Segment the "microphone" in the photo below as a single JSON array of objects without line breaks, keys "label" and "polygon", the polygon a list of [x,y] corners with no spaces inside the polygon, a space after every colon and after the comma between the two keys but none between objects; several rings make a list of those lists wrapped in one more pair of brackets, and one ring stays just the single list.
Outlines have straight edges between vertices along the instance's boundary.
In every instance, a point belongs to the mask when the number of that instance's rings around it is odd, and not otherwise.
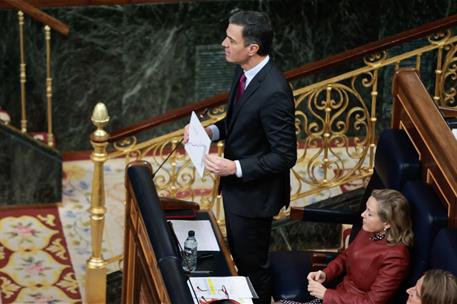
[{"label": "microphone", "polygon": [[200,120],[201,119],[204,119],[206,115],[209,111],[209,108],[204,108],[206,109],[202,110],[202,112],[200,112],[198,116]]},{"label": "microphone", "polygon": [[184,138],[182,138],[176,145],[163,161],[160,164],[156,170],[152,173],[152,177],[154,178],[156,173],[160,170],[163,165],[167,162],[170,157],[177,149],[179,145],[183,142]]}]

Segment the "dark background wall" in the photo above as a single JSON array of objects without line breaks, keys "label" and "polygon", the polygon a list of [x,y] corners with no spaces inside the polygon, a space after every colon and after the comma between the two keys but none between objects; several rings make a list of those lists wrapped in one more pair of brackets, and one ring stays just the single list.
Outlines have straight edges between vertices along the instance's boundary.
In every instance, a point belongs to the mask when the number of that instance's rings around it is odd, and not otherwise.
[{"label": "dark background wall", "polygon": [[[51,8],[43,10],[71,26],[68,39],[54,32],[52,37],[53,101],[54,131],[59,149],[63,151],[90,150],[89,135],[94,129],[90,121],[91,112],[97,102],[102,101],[107,105],[111,118],[108,129],[114,130],[226,90],[230,83],[233,67],[225,63],[223,53],[218,46],[224,37],[228,16],[236,9],[253,9],[266,11],[270,16],[276,32],[273,59],[285,71],[405,30],[457,13],[457,2],[450,0],[375,1],[371,0],[275,0],[225,1],[221,0],[190,3],[125,5]],[[0,106],[11,113],[14,125],[19,126],[20,116],[18,30],[16,10],[0,9],[0,16]],[[30,131],[46,130],[45,64],[44,39],[41,25],[27,17],[26,22],[27,76],[27,112]]]}]

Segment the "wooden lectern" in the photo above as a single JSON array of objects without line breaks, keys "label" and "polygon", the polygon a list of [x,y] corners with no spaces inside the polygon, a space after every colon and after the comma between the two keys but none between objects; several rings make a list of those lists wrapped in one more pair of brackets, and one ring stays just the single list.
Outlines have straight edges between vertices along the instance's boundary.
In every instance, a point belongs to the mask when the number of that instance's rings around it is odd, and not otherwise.
[{"label": "wooden lectern", "polygon": [[[174,234],[166,218],[164,210],[169,209],[178,210],[182,204],[182,208],[199,209],[197,204],[167,199],[159,199],[153,181],[151,165],[145,161],[136,161],[127,165],[125,182],[127,193],[123,277],[122,303],[194,303],[193,298],[194,297],[187,284],[188,275],[182,269],[181,254]],[[200,269],[211,271],[211,276],[225,276],[236,275],[235,266],[212,213],[207,211],[197,211],[195,219],[205,219],[210,221],[221,251],[211,253],[212,257],[199,264]]]}]

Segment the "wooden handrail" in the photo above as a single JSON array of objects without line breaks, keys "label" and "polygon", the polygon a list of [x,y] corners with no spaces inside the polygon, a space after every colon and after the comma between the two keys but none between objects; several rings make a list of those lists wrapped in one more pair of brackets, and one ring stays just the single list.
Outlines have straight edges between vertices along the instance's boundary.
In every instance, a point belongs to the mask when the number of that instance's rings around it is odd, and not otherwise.
[{"label": "wooden handrail", "polygon": [[227,101],[228,97],[228,93],[223,93],[200,101],[168,112],[143,121],[125,128],[110,133],[109,142],[114,142],[122,138],[138,133],[142,131],[176,119],[182,118],[189,115],[194,111],[199,112],[205,109],[218,106],[223,104]]},{"label": "wooden handrail", "polygon": [[34,19],[40,22],[49,26],[57,32],[58,32],[67,37],[69,33],[69,26],[65,24],[59,20],[47,14],[41,10],[33,6],[27,2],[22,0],[3,0],[17,9],[22,11]]},{"label": "wooden handrail", "polygon": [[[419,38],[450,27],[457,24],[457,14],[443,19],[437,20],[407,31],[387,37],[381,40],[369,43],[351,50],[311,63],[302,66],[298,68],[287,71],[284,75],[289,82],[317,72],[328,69],[370,54]],[[218,106],[226,102],[228,97],[228,93],[224,93],[168,112],[114,132],[111,135],[109,141],[113,142],[120,139],[173,120],[187,116],[193,111],[200,111],[204,109]]]},{"label": "wooden handrail", "polygon": [[359,58],[409,41],[414,40],[450,27],[457,24],[457,14],[443,19],[437,20],[404,32],[384,38],[384,39],[369,43],[345,52],[334,55],[289,71],[285,73],[286,78],[290,81],[324,70],[335,67],[339,65]]},{"label": "wooden handrail", "polygon": [[444,106],[440,106],[438,107],[442,115],[447,118],[449,117],[453,117],[457,118],[457,109],[452,108]]},{"label": "wooden handrail", "polygon": [[[189,0],[27,0],[30,4],[38,8],[53,7],[85,6],[108,5],[122,5],[137,4],[148,3],[169,4],[185,2],[189,2]],[[8,5],[7,1],[0,1],[0,8],[10,8],[12,5]]]}]

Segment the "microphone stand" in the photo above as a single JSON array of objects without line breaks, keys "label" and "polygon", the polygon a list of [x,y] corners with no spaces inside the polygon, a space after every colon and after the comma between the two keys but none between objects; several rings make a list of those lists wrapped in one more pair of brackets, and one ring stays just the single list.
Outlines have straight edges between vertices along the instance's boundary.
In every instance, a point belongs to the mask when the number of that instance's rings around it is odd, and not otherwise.
[{"label": "microphone stand", "polygon": [[176,151],[179,145],[183,142],[184,138],[180,139],[182,140],[179,140],[175,147],[172,150],[167,156],[160,164],[156,170],[152,173],[152,177],[155,177],[155,175],[168,160],[172,154]]}]

